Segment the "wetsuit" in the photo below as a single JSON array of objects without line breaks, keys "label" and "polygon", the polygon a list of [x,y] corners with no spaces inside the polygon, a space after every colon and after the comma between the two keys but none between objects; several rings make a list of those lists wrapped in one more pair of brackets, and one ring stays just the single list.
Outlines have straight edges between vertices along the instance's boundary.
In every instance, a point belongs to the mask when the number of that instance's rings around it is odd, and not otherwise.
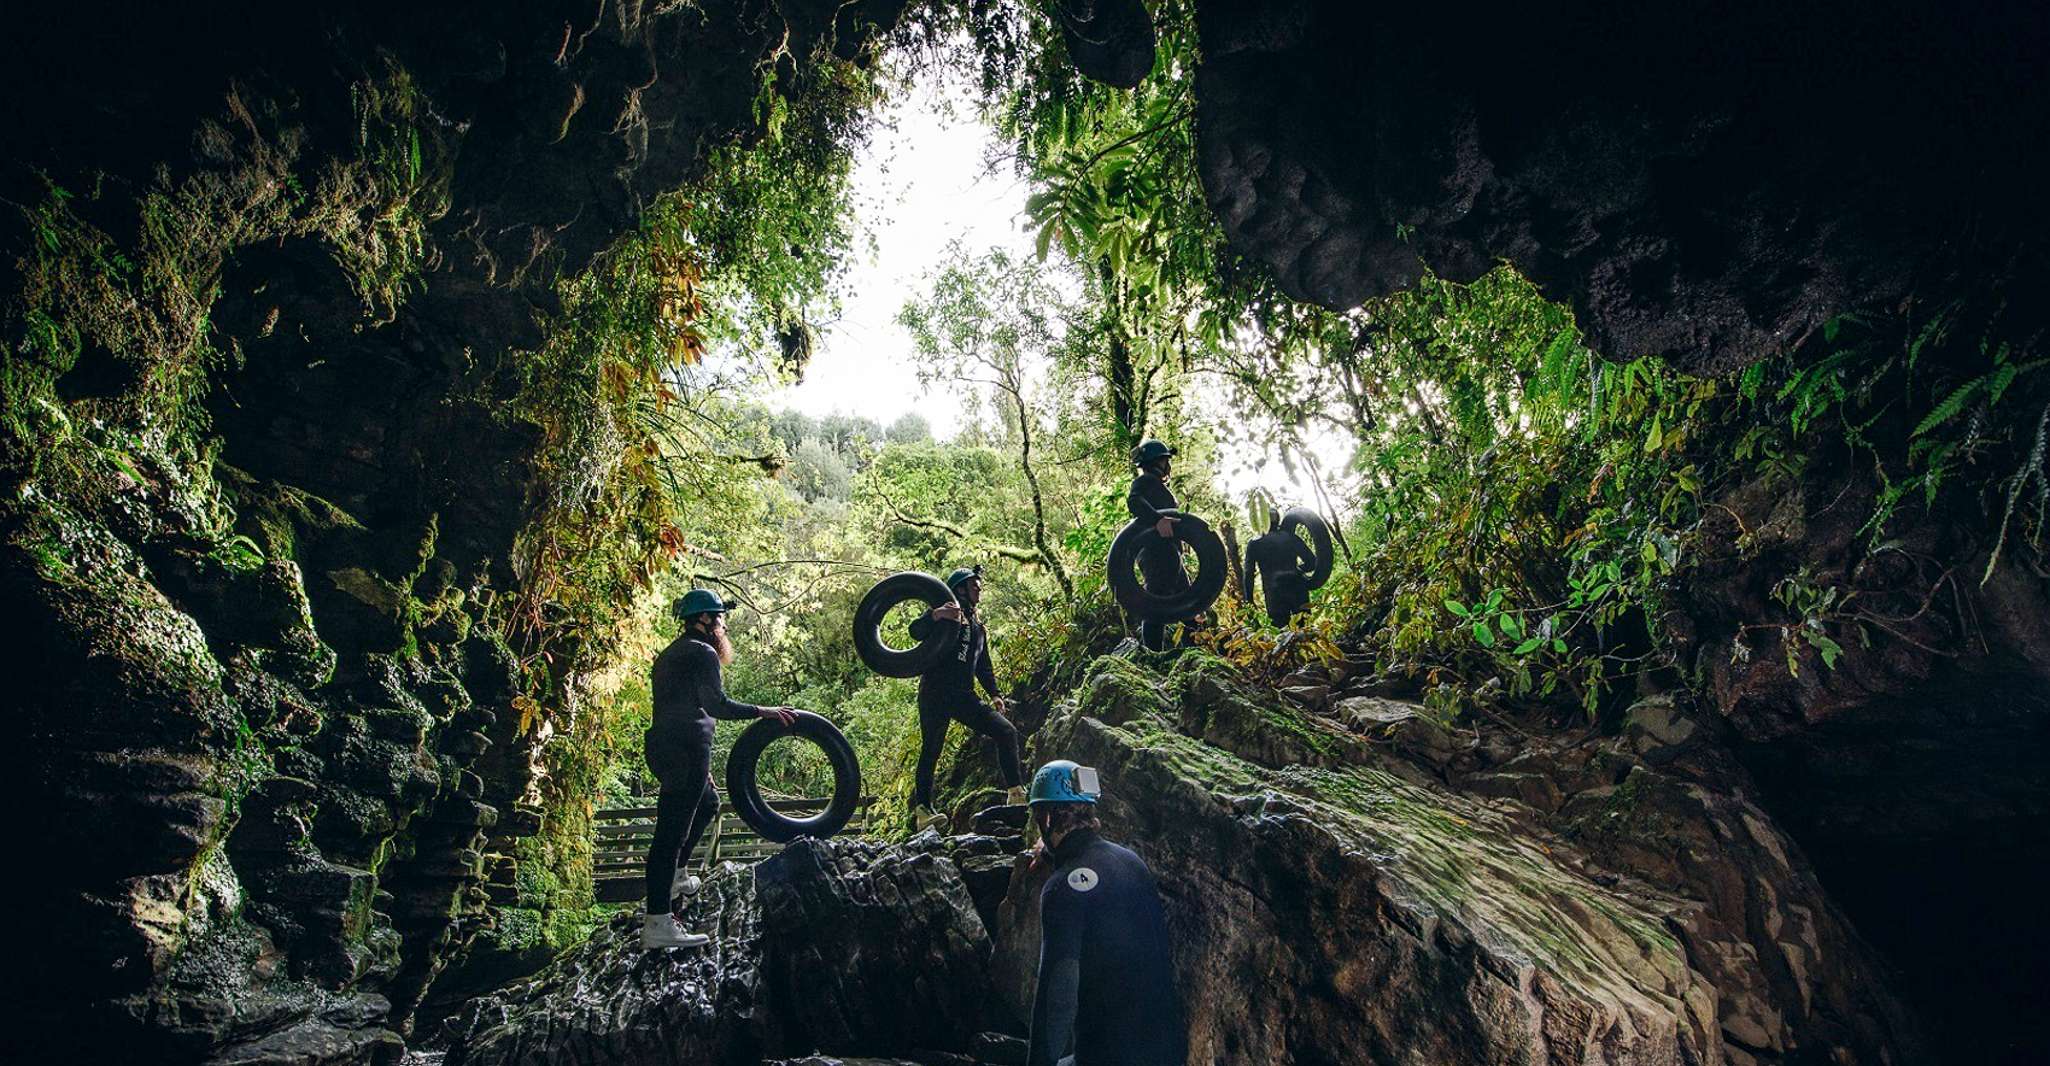
[{"label": "wetsuit", "polygon": [[1040,892],[1042,941],[1027,1066],[1056,1066],[1071,1055],[1074,1066],[1183,1066],[1187,1057],[1186,1031],[1174,982],[1168,930],[1155,879],[1136,853],[1101,838],[1094,830],[1078,829],[1062,839],[1052,852],[1056,869]]},{"label": "wetsuit", "polygon": [[[998,745],[1000,772],[1007,787],[1017,787],[1023,783],[1017,730],[1002,714],[975,694],[977,680],[992,698],[998,695],[998,684],[988,651],[986,628],[971,609],[963,606],[967,631],[954,650],[920,677],[918,696],[921,743],[912,799],[914,806],[930,806],[934,774],[949,721],[959,721],[973,731],[991,737]],[[914,639],[923,641],[938,624],[961,624],[941,621],[928,614],[912,622],[909,630]]]},{"label": "wetsuit", "polygon": [[647,762],[661,784],[654,835],[646,865],[646,914],[668,913],[675,870],[686,863],[706,828],[716,819],[719,797],[709,769],[715,719],[749,719],[759,717],[762,708],[730,699],[724,691],[718,654],[711,644],[692,633],[674,640],[658,657],[652,669],[653,725],[644,735]]},{"label": "wetsuit", "polygon": [[[1189,581],[1183,568],[1178,541],[1155,542],[1139,553],[1137,561],[1144,586],[1149,593],[1166,596],[1178,595],[1188,589]],[[1155,523],[1163,516],[1160,512],[1180,509],[1179,501],[1162,478],[1149,471],[1136,476],[1128,492],[1127,505],[1133,517]],[[1139,630],[1142,646],[1157,652],[1163,648],[1168,621],[1141,620]]]},{"label": "wetsuit", "polygon": [[1252,580],[1256,569],[1260,576],[1263,598],[1269,618],[1277,625],[1285,625],[1296,614],[1307,608],[1312,590],[1301,568],[1307,550],[1300,538],[1277,528],[1256,538],[1246,548],[1243,596],[1250,601]]}]

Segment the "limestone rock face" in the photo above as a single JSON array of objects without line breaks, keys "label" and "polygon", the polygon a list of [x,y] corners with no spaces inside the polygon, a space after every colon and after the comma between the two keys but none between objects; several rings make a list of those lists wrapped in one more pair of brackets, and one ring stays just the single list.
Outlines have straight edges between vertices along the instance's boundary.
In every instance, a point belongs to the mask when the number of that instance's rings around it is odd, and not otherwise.
[{"label": "limestone rock face", "polygon": [[[484,603],[517,583],[510,557],[534,507],[538,430],[506,412],[565,276],[584,269],[660,196],[701,174],[709,151],[759,135],[764,63],[781,58],[785,87],[822,55],[850,59],[902,13],[902,0],[840,4],[565,2],[370,4],[315,1],[283,8],[231,2],[201,12],[88,4],[42,6],[18,21],[0,71],[9,154],[1,164],[0,304],[14,384],[24,323],[61,318],[65,351],[8,401],[33,408],[34,439],[10,433],[0,460],[0,604],[17,634],[0,648],[18,731],[0,759],[11,808],[28,813],[19,846],[46,874],[24,880],[31,923],[14,947],[47,967],[10,969],[0,995],[43,1022],[0,1035],[0,1060],[365,1064],[388,1059],[435,977],[488,920],[486,902],[516,896],[515,843],[543,829],[537,797],[549,714],[516,705],[528,685]],[[35,204],[73,221],[39,232]]]},{"label": "limestone rock face", "polygon": [[705,951],[643,951],[637,916],[623,917],[531,981],[473,1001],[451,1024],[447,1066],[600,1062],[757,1064],[765,1056],[839,1055],[870,1056],[951,1055],[970,1063],[988,1000],[991,940],[958,865],[983,847],[973,838],[945,839],[929,832],[900,847],[857,841],[797,841],[751,870],[730,866],[710,880],[686,917],[686,924],[716,937]]},{"label": "limestone rock face", "polygon": [[[1196,86],[1199,165],[1209,203],[1235,248],[1270,267],[1288,293],[1337,309],[1408,286],[1426,269],[1465,281],[1505,259],[1573,309],[1596,349],[1623,358],[1657,353],[1692,371],[1727,370],[1789,347],[1837,313],[1894,299],[1914,285],[1962,271],[1982,280],[2013,269],[2041,279],[2047,215],[2032,188],[2045,160],[2041,140],[2015,150],[2011,131],[2043,126],[2050,100],[2033,45],[2049,32],[2040,7],[2014,5],[1960,19],[1942,4],[1904,4],[1880,13],[1845,5],[1750,3],[1591,7],[1387,5],[1342,0],[1203,0],[1195,6],[1204,50]],[[2000,229],[1999,248],[1959,246],[1943,236],[1981,224]],[[1922,168],[1920,158],[1944,158],[1955,166]]]},{"label": "limestone rock face", "polygon": [[[1056,711],[1034,743],[1039,757],[1069,756],[1104,770],[1108,834],[1140,851],[1162,878],[1197,1060],[1256,1064],[1310,1061],[1693,1063],[1794,1061],[1899,1062],[1914,1042],[1875,965],[1823,895],[1797,853],[1744,794],[1734,767],[1688,776],[1646,768],[1625,740],[1606,752],[1560,751],[1509,766],[1518,753],[1457,753],[1428,769],[1338,722],[1236,684],[1222,663],[1191,653],[1165,679],[1118,659],[1101,659],[1078,697]],[[1502,788],[1492,800],[1479,783],[1507,772],[1557,781],[1558,796]],[[1024,949],[1034,918],[1016,913],[1001,934],[1000,957]],[[1603,822],[1621,781],[1632,796],[1660,794]],[[1377,723],[1397,717],[1387,701],[1351,707]],[[1662,751],[1659,726],[1633,736]],[[1613,843],[1654,835],[1665,847]],[[1020,910],[1022,885],[1015,885],[1006,910]],[[1176,723],[1203,722],[1199,740]]]},{"label": "limestone rock face", "polygon": [[766,1038],[760,981],[760,918],[749,873],[731,865],[707,881],[687,915],[689,926],[715,938],[707,948],[695,951],[643,951],[639,918],[628,914],[595,932],[590,942],[530,980],[474,1001],[448,1024],[454,1038],[445,1066],[616,1061],[654,1065],[753,1062]]}]

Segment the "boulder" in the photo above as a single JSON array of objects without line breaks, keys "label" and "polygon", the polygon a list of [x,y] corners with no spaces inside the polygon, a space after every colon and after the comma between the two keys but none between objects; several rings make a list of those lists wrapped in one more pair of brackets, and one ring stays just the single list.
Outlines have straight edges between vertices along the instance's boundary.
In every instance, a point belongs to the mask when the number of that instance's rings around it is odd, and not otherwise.
[{"label": "boulder", "polygon": [[637,915],[625,915],[528,982],[473,1000],[448,1026],[451,1046],[446,1065],[630,1062],[640,1064],[756,1063],[766,1056],[857,1055],[929,1058],[933,1055],[966,1055],[980,1032],[988,998],[991,940],[956,862],[976,858],[985,837],[954,840],[924,833],[903,846],[856,840],[799,840],[751,870],[730,864],[709,880],[685,916],[686,925],[715,936],[705,951],[643,951]]}]

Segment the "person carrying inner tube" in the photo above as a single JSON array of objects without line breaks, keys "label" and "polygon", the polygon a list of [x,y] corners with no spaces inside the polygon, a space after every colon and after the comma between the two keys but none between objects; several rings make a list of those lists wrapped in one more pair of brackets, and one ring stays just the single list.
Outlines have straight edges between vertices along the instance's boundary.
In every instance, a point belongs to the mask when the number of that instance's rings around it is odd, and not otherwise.
[{"label": "person carrying inner tube", "polygon": [[715,719],[775,718],[788,726],[796,716],[791,707],[762,707],[731,700],[723,688],[721,665],[732,662],[733,654],[724,623],[728,606],[711,590],[693,589],[673,605],[673,613],[683,622],[683,631],[656,659],[652,669],[653,724],[644,735],[646,762],[661,784],[655,830],[646,865],[646,902],[642,938],[644,949],[700,947],[710,941],[704,934],[684,931],[671,911],[670,902],[676,895],[694,896],[701,886],[698,878],[687,873],[690,856],[707,827],[717,819],[719,798],[709,770]]},{"label": "person carrying inner tube", "polygon": [[[922,642],[939,624],[955,624],[965,627],[953,653],[944,656],[919,679],[918,702],[921,742],[912,798],[915,829],[922,830],[943,824],[946,818],[931,809],[934,773],[950,721],[957,721],[997,742],[1000,772],[1009,791],[1008,802],[1016,804],[1025,800],[1017,730],[1006,718],[1007,703],[1000,695],[988,645],[986,628],[976,614],[983,585],[977,569],[955,569],[945,581],[956,602],[941,604],[910,624],[911,637]],[[979,681],[992,702],[977,699],[975,685]]]},{"label": "person carrying inner tube", "polygon": [[1095,808],[1101,791],[1095,770],[1057,759],[1036,771],[1030,790],[1030,812],[1042,838],[1034,865],[1054,867],[1039,896],[1042,936],[1027,1058],[1028,1066],[1184,1066],[1188,1037],[1174,980],[1169,932],[1155,878],[1135,852],[1100,837]]},{"label": "person carrying inner tube", "polygon": [[[1179,501],[1168,485],[1175,450],[1157,439],[1147,439],[1132,451],[1132,461],[1138,471],[1128,492],[1127,507],[1134,518],[1152,521],[1162,540],[1141,551],[1137,559],[1144,587],[1149,593],[1166,596],[1177,595],[1189,589],[1189,580],[1182,564],[1179,543],[1174,540],[1176,519],[1160,512],[1180,509]],[[1138,625],[1141,645],[1151,651],[1163,650],[1168,622],[1143,618]]]},{"label": "person carrying inner tube", "polygon": [[1293,617],[1307,610],[1312,590],[1310,582],[1301,569],[1304,547],[1299,538],[1279,527],[1278,519],[1272,519],[1267,532],[1256,538],[1246,547],[1242,597],[1251,603],[1254,574],[1259,573],[1262,597],[1271,620],[1278,625],[1287,625]]}]

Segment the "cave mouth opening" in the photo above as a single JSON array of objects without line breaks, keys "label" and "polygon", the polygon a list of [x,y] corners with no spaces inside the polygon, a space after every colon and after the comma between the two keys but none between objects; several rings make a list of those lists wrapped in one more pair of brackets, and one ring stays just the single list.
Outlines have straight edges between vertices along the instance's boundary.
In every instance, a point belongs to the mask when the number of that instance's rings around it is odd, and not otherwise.
[{"label": "cave mouth opening", "polygon": [[1824,888],[1893,968],[1896,986],[1923,1025],[1936,1062],[2033,1064],[2050,1060],[2050,913],[2041,906],[2050,860],[2044,817],[2050,810],[2050,690],[2040,675],[2020,666],[1995,672],[1955,670],[1806,731],[1797,739],[1741,748],[1775,815],[1807,853]]}]

